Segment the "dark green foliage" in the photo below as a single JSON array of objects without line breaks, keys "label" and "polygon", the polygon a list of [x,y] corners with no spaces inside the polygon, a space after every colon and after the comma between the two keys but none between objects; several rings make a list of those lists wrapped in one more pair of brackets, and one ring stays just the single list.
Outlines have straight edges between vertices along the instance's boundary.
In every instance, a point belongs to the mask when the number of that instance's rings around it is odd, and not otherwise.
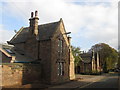
[{"label": "dark green foliage", "polygon": [[74,62],[75,62],[75,66],[77,66],[79,63],[81,59],[80,54],[80,49],[81,48],[77,47],[72,46],[72,52],[75,59]]},{"label": "dark green foliage", "polygon": [[118,56],[118,62],[117,67],[120,68],[120,51],[119,49]]},{"label": "dark green foliage", "polygon": [[102,43],[98,43],[100,44],[96,44],[93,46],[92,47],[89,51],[90,52],[91,52],[93,48],[95,52],[99,52],[100,58],[100,63],[102,67],[104,72],[106,72],[110,69],[116,68],[115,67],[118,61],[118,54],[117,50],[116,50],[108,45],[109,44]]}]

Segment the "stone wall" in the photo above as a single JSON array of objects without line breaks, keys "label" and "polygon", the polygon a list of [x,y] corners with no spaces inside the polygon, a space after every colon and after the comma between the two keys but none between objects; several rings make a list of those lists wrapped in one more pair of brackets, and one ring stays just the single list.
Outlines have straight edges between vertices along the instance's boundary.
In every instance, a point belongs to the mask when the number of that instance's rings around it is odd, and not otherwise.
[{"label": "stone wall", "polygon": [[1,65],[0,64],[0,69],[2,69],[2,86],[11,86],[18,85],[29,84],[34,82],[34,83],[39,81],[40,83],[41,79],[41,68],[40,64],[29,64],[25,63],[27,64],[15,63],[11,63],[5,64],[5,63]]},{"label": "stone wall", "polygon": [[[70,80],[70,74],[69,76],[70,72],[69,70],[70,66],[70,61],[69,52],[69,48],[67,38],[64,33],[65,33],[63,25],[61,23],[60,27],[59,27],[51,41],[52,46],[51,44],[51,51],[52,49],[51,54],[51,61],[52,59],[51,64],[51,82],[52,84],[61,83],[65,82]],[[63,51],[61,55],[61,56],[63,63],[63,70],[64,74],[62,75],[58,75],[58,62],[60,62],[59,59],[60,61],[60,57],[59,52],[58,52],[60,47],[58,46],[59,40],[59,38],[60,36],[63,41],[63,43],[62,47]]]},{"label": "stone wall", "polygon": [[1,56],[2,55],[1,59],[2,57],[1,62],[4,63],[10,63],[12,59],[12,57],[9,57],[4,54],[5,53],[0,52]]},{"label": "stone wall", "polygon": [[24,48],[25,54],[25,55],[34,60],[37,60],[38,59],[37,55],[38,57],[38,43],[35,37],[34,36],[30,36],[32,37],[28,37],[30,38],[26,41],[25,46],[25,50]]},{"label": "stone wall", "polygon": [[39,46],[40,47],[39,50],[39,56],[42,67],[42,71],[41,75],[43,83],[45,83],[50,84],[51,78],[50,79],[51,75],[51,69],[50,69],[52,65],[51,62],[51,41],[49,40],[43,40],[45,41],[40,41]]},{"label": "stone wall", "polygon": [[80,62],[80,66],[79,64],[80,68],[80,73],[85,74],[91,74],[92,72],[92,64],[90,63],[85,63],[81,61]]}]

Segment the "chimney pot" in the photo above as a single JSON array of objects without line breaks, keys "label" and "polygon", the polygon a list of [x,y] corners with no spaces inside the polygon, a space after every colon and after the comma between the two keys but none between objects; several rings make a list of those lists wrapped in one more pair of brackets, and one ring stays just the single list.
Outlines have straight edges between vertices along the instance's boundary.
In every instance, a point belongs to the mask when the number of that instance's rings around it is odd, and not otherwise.
[{"label": "chimney pot", "polygon": [[33,18],[34,13],[32,11],[31,14],[31,18]]},{"label": "chimney pot", "polygon": [[38,16],[38,11],[35,11],[35,16]]}]

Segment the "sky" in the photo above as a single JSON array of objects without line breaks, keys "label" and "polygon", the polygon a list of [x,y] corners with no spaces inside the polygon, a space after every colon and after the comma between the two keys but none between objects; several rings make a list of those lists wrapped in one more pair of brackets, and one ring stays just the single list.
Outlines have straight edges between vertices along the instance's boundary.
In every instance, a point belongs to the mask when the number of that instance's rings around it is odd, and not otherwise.
[{"label": "sky", "polygon": [[88,51],[91,47],[92,46],[98,43],[104,43],[108,44],[112,47],[116,49],[118,48],[118,1],[116,0],[15,0],[1,0],[0,3],[0,43],[5,43],[5,42],[10,40],[15,34],[14,30],[18,30],[17,31],[22,27],[28,27],[29,25],[29,23],[30,13],[35,11],[36,9],[38,12],[39,20],[39,24],[43,24],[53,22],[59,21],[61,17],[62,18],[67,32],[71,32],[72,41],[71,42],[72,45],[81,48],[81,50]]}]

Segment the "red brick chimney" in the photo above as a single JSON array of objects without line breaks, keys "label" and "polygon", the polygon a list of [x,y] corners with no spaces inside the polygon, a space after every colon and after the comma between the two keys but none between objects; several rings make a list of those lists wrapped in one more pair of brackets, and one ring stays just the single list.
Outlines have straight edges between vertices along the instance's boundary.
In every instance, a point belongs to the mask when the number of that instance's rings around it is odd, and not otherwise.
[{"label": "red brick chimney", "polygon": [[38,15],[38,11],[35,11],[35,17],[34,18],[34,13],[32,11],[31,14],[31,18],[29,19],[30,21],[30,29],[32,34],[37,35],[38,35],[38,19],[39,21]]}]

